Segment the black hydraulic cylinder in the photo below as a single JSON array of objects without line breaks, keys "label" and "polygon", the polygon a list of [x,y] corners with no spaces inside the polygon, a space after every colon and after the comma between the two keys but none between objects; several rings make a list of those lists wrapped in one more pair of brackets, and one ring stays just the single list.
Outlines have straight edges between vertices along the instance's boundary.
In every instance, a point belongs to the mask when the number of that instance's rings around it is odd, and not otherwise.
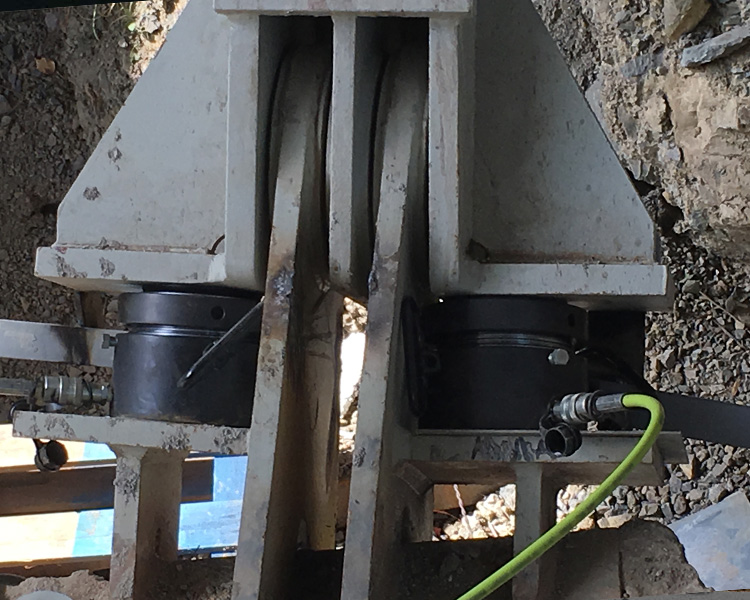
[{"label": "black hydraulic cylinder", "polygon": [[225,346],[218,361],[212,361],[194,377],[190,386],[179,387],[178,383],[208,351],[258,304],[261,296],[235,297],[189,293],[149,292],[120,295],[120,317],[128,330],[117,336],[113,369],[114,399],[111,406],[111,415],[152,420],[246,427],[250,425],[260,333],[260,319],[255,319],[240,337],[231,341],[231,349]]}]

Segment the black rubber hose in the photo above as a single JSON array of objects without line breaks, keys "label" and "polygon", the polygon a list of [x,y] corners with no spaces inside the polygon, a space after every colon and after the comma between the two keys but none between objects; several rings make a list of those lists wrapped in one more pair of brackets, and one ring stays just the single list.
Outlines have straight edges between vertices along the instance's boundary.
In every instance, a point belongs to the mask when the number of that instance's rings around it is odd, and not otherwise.
[{"label": "black rubber hose", "polygon": [[[684,437],[731,446],[750,448],[750,407],[708,399],[659,392],[655,395],[664,407],[666,415],[664,431],[680,431]],[[648,414],[644,411],[638,411],[633,420],[635,426],[642,429],[648,421]]]}]

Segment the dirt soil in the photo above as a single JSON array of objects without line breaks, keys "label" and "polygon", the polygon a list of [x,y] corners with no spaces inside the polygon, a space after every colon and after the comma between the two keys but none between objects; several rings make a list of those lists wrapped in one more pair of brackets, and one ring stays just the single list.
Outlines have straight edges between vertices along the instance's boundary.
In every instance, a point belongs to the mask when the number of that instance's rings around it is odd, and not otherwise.
[{"label": "dirt soil", "polygon": [[[605,600],[609,598],[652,596],[658,594],[697,593],[705,590],[692,567],[687,564],[678,541],[670,530],[656,523],[632,522],[618,530],[598,530],[570,534],[553,560],[560,559],[553,597],[559,600]],[[400,600],[452,600],[492,573],[512,555],[511,538],[483,540],[413,544],[404,549],[402,580],[394,597]],[[232,559],[181,561],[169,572],[162,573],[151,600],[230,600],[234,564]],[[340,551],[320,552],[300,551],[289,574],[292,587],[291,597],[301,600],[337,600],[344,554]],[[47,589],[68,594],[74,600],[105,600],[106,582],[95,576],[80,572],[64,579],[33,579],[9,590],[8,600],[15,600],[24,592]],[[510,586],[505,586],[491,596],[493,600],[509,598]],[[605,559],[591,568],[592,556],[584,554],[592,549]]]},{"label": "dirt soil", "polygon": [[37,578],[29,579],[17,586],[7,588],[4,597],[0,589],[0,600],[15,600],[23,595],[36,591],[52,591],[67,595],[74,600],[109,600],[109,586],[108,582],[85,571],[78,571],[65,578]]}]

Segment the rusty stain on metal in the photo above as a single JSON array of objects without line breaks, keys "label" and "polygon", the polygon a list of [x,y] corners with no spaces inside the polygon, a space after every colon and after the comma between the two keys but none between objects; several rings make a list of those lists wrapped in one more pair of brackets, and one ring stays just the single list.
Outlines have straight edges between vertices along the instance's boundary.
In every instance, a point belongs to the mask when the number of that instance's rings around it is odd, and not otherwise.
[{"label": "rusty stain on metal", "polygon": [[84,189],[83,195],[85,199],[91,201],[95,201],[101,197],[101,194],[97,187],[88,187]]},{"label": "rusty stain on metal", "polygon": [[277,303],[287,303],[292,292],[292,285],[295,271],[284,264],[272,279],[270,283],[274,293],[272,297]]},{"label": "rusty stain on metal", "polygon": [[163,449],[168,450],[188,450],[190,447],[190,439],[184,431],[179,431],[171,435],[165,437],[162,446]]},{"label": "rusty stain on metal", "polygon": [[77,437],[74,429],[62,418],[56,415],[48,415],[46,418],[46,422],[43,429],[53,432],[55,438],[65,440],[71,440]]},{"label": "rusty stain on metal", "polygon": [[63,257],[59,254],[57,254],[55,259],[56,263],[56,268],[58,273],[61,277],[74,278],[87,278],[88,274],[85,272],[80,272],[68,264]]},{"label": "rusty stain on metal", "polygon": [[109,277],[113,275],[116,269],[115,264],[105,258],[101,257],[99,261],[101,272],[101,277]]},{"label": "rusty stain on metal", "polygon": [[110,241],[103,237],[95,248],[105,250],[123,250],[128,249],[126,245],[120,242],[116,241]]},{"label": "rusty stain on metal", "polygon": [[[637,264],[648,265],[653,263],[644,258],[632,258],[616,255],[590,254],[572,251],[566,252],[556,252],[553,256],[549,256],[544,253],[530,252],[519,252],[503,251],[498,253],[471,239],[466,253],[475,260],[483,264],[574,264],[583,266],[609,264]],[[477,246],[486,253],[481,256],[477,256]]]},{"label": "rusty stain on metal", "polygon": [[509,462],[535,462],[545,458],[555,460],[555,456],[546,447],[541,439],[537,441],[536,445],[522,437],[518,437],[511,441],[504,439],[498,444],[492,436],[478,436],[472,452],[472,460],[483,460]]},{"label": "rusty stain on metal", "polygon": [[115,147],[109,150],[108,153],[108,158],[114,163],[115,163],[121,159],[123,155],[119,148],[115,146]]},{"label": "rusty stain on metal", "polygon": [[115,489],[121,494],[124,499],[126,504],[135,499],[139,489],[139,474],[130,466],[123,461],[119,461],[114,482]]},{"label": "rusty stain on metal", "polygon": [[91,361],[92,349],[89,345],[85,329],[79,328],[60,328],[50,328],[51,333],[60,341],[61,347],[66,349],[66,354],[64,358],[64,362],[76,365],[88,365]]},{"label": "rusty stain on metal", "polygon": [[[374,265],[369,276],[368,281],[368,286],[370,297],[371,297],[377,293],[379,289],[377,269]],[[376,258],[377,261],[377,255]]]},{"label": "rusty stain on metal", "polygon": [[214,442],[220,454],[234,454],[233,449],[238,442],[245,438],[245,431],[234,428],[223,428],[214,439]]},{"label": "rusty stain on metal", "polygon": [[111,596],[113,600],[123,600],[133,598],[133,589],[135,584],[136,544],[132,541],[126,541],[116,532],[113,536],[112,553],[110,561],[110,584]]}]

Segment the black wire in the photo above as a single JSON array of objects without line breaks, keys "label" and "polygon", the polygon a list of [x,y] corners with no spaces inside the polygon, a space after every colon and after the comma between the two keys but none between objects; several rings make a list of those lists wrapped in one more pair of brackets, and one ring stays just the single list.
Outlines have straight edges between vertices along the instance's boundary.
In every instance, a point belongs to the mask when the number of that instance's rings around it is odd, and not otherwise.
[{"label": "black wire", "polygon": [[586,347],[577,351],[576,355],[584,357],[598,359],[601,364],[605,365],[611,369],[624,380],[624,382],[634,386],[639,390],[650,395],[658,393],[642,375],[638,373],[624,360],[611,351],[606,349],[590,347]]}]

